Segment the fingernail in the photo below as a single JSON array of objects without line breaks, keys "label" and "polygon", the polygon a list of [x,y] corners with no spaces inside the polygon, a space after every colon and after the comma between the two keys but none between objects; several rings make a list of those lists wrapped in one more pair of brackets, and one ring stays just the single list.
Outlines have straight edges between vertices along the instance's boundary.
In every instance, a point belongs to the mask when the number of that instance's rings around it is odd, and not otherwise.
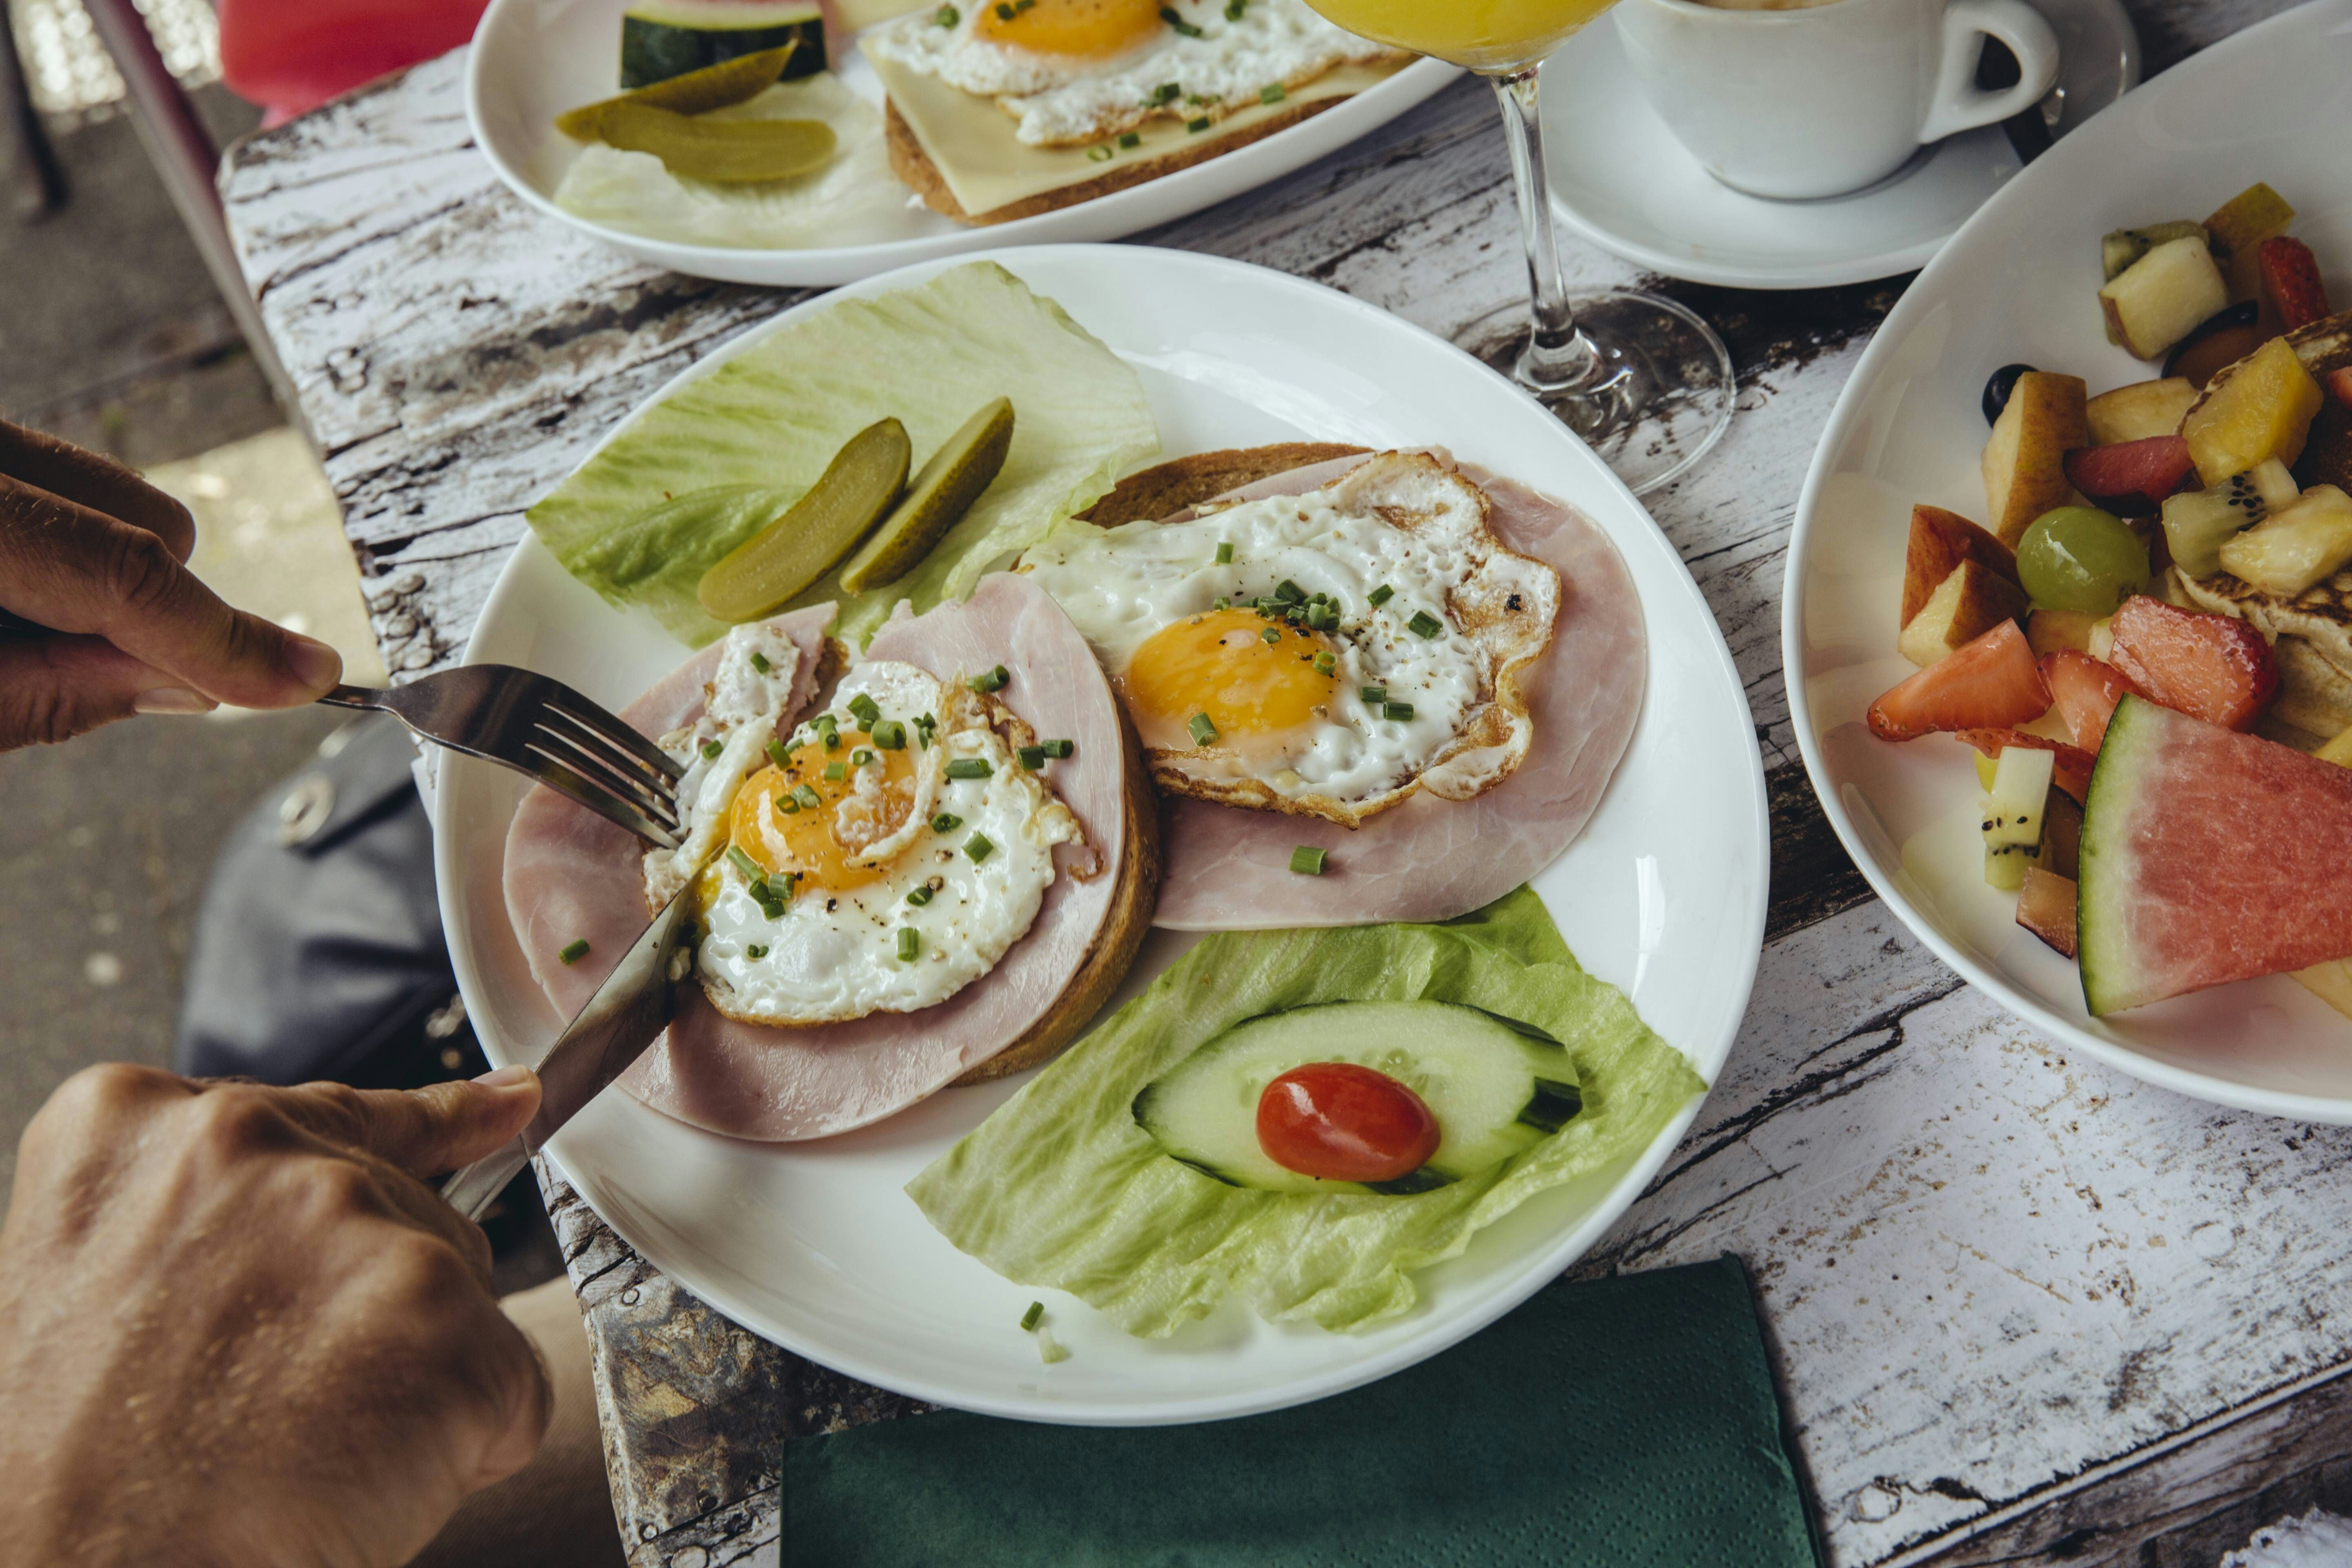
[{"label": "fingernail", "polygon": [[477,1077],[473,1082],[483,1087],[501,1090],[521,1087],[531,1081],[534,1076],[531,1069],[522,1066],[509,1064]]},{"label": "fingernail", "polygon": [[339,681],[342,668],[341,657],[332,647],[317,640],[298,635],[289,637],[286,657],[287,667],[299,682],[308,689],[322,691]]},{"label": "fingernail", "polygon": [[142,715],[185,715],[208,713],[217,706],[214,700],[193,689],[176,687],[163,687],[140,693],[132,700],[134,711]]}]

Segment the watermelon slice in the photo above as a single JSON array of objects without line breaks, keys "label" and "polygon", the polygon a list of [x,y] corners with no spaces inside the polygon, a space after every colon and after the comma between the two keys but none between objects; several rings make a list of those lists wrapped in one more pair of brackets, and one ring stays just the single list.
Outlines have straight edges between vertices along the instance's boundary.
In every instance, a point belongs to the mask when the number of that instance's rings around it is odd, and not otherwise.
[{"label": "watermelon slice", "polygon": [[2052,699],[2024,634],[2014,620],[2006,620],[1883,693],[1869,708],[1866,720],[1873,732],[1885,741],[1902,742],[1939,731],[2012,727],[2032,721],[2048,710]]},{"label": "watermelon slice", "polygon": [[2137,696],[2126,696],[2114,710],[2093,778],[2081,841],[2078,937],[2084,992],[2090,1013],[2100,1016],[2228,982],[2295,970],[2352,952],[2352,773],[2280,744],[2210,724]]}]

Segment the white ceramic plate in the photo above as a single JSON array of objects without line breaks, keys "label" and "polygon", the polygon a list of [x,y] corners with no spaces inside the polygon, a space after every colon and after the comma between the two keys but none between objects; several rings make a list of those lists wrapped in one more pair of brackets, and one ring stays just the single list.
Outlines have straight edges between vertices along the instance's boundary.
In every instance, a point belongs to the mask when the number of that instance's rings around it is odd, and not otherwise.
[{"label": "white ceramic plate", "polygon": [[[2352,1025],[2285,977],[2231,985],[2094,1021],[2086,1015],[2076,967],[2012,924],[2013,900],[1983,887],[1967,845],[1978,787],[1963,745],[1944,736],[1893,746],[1872,738],[1863,720],[1869,701],[1913,668],[1894,647],[1908,510],[1920,500],[1982,519],[1980,388],[1993,369],[2015,360],[2084,375],[2095,392],[2157,374],[2105,342],[2096,304],[2099,235],[2116,226],[2206,214],[2254,180],[2269,181],[2299,209],[2294,231],[2317,251],[2336,300],[2352,298],[2352,176],[2338,137],[2315,129],[2342,123],[2352,104],[2352,0],[2320,0],[2226,40],[2150,82],[2044,156],[1972,219],[1909,289],[1865,353],[1835,407],[1804,486],[1792,537],[1784,615],[1784,653],[1797,737],[1825,812],[1879,895],[1950,965],[2045,1034],[2143,1079],[2226,1105],[2310,1121],[2352,1123]],[[1905,869],[1902,846],[1938,823],[1951,865],[1924,876]]]},{"label": "white ceramic plate", "polygon": [[[1667,131],[1628,69],[1612,18],[1577,36],[1547,63],[1543,92],[1549,174],[1559,219],[1592,243],[1643,268],[1688,280],[1730,287],[1783,289],[1832,286],[1892,276],[1921,266],[2021,165],[2002,130],[1990,126],[1948,139],[1879,184],[1850,195],[1810,201],[1777,201],[1739,194],[1712,178]],[[2058,85],[2044,110],[2056,110],[2053,135],[2063,136],[2138,83],[2138,45],[2129,18],[2116,0],[2035,0],[2061,38],[2063,60]]]},{"label": "white ceramic plate", "polygon": [[[1286,275],[1189,253],[1127,247],[1052,247],[994,255],[1137,367],[1169,454],[1308,437],[1387,445],[1433,443],[1573,501],[1599,520],[1628,560],[1647,616],[1651,663],[1645,702],[1627,759],[1582,837],[1535,882],[1580,961],[1630,994],[1644,1018],[1713,1080],[1742,1018],[1759,951],[1769,850],[1759,757],[1741,684],[1710,613],[1673,549],[1605,466],[1528,396],[1448,343],[1362,302]],[[1419,1276],[1424,1301],[1407,1317],[1360,1336],[1268,1326],[1235,1304],[1160,1342],[1134,1340],[1070,1297],[1044,1292],[1071,1360],[1046,1369],[1016,1321],[1038,1291],[1003,1280],[941,1239],[901,1191],[905,1183],[1013,1092],[1019,1079],[942,1094],[876,1127],[824,1142],[770,1145],[729,1141],[666,1119],[618,1091],[603,1097],[560,1135],[553,1149],[586,1200],[648,1259],[743,1325],[819,1362],[889,1389],[968,1409],[1045,1420],[1117,1425],[1199,1420],[1281,1407],[1362,1384],[1454,1343],[1517,1303],[1594,1243],[1641,1190],[1697,1111],[1696,1104],[1635,1158],[1528,1204],[1453,1260]],[[536,1060],[559,1027],[511,937],[499,894],[500,846],[524,781],[491,765],[445,756],[434,816],[443,913],[468,1014],[493,1061]],[[527,539],[499,577],[469,647],[469,657],[543,670],[617,708],[687,655],[643,613],[614,611]],[[1120,1000],[1193,940],[1154,932]],[[863,297],[915,283],[947,264],[929,263],[851,287]],[[751,330],[688,376],[773,328]],[[821,299],[776,318],[828,308]]]},{"label": "white ceramic plate", "polygon": [[[899,233],[884,242],[819,248],[745,249],[667,243],[583,221],[559,208],[551,198],[578,147],[552,128],[557,113],[614,91],[614,58],[625,0],[492,0],[477,29],[467,66],[467,105],[473,135],[499,176],[526,204],[642,261],[696,276],[769,286],[832,286],[930,258],[1029,243],[1114,240],[1189,215],[1298,169],[1385,123],[1446,85],[1459,72],[1439,61],[1417,60],[1370,89],[1290,128],[1176,173],[1058,211],[986,226],[964,226],[917,205],[905,212]],[[880,84],[859,55],[839,70],[844,83],[878,106],[884,100]]]}]

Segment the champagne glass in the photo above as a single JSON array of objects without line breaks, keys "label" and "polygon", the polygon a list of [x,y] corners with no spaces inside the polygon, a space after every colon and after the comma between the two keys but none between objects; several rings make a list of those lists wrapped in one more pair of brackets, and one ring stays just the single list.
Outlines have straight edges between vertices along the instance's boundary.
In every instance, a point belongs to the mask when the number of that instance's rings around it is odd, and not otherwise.
[{"label": "champagne glass", "polygon": [[1363,37],[1457,64],[1490,79],[1498,98],[1510,151],[1530,282],[1533,324],[1513,368],[1517,380],[1597,450],[1637,494],[1678,476],[1709,449],[1729,424],[1734,395],[1732,365],[1721,340],[1699,316],[1671,300],[1625,290],[1571,297],[1564,284],[1549,203],[1538,110],[1538,73],[1542,62],[1561,42],[1607,9],[1614,0],[1307,0],[1335,25]]}]

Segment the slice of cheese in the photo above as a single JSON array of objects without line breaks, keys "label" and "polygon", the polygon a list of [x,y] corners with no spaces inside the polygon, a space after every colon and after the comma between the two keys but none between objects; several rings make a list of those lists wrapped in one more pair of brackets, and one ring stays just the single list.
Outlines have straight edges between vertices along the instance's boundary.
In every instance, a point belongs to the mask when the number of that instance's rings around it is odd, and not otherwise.
[{"label": "slice of cheese", "polygon": [[834,0],[832,10],[837,28],[845,32],[854,34],[928,5],[935,5],[935,0]]},{"label": "slice of cheese", "polygon": [[1139,129],[1139,145],[1129,149],[1105,142],[1111,158],[1089,157],[1087,147],[1034,147],[1017,141],[1014,121],[990,98],[968,93],[932,78],[868,54],[866,59],[963,211],[976,215],[1058,189],[1094,181],[1128,162],[1158,158],[1201,136],[1218,138],[1235,133],[1303,103],[1349,96],[1384,80],[1408,62],[1339,66],[1271,105],[1253,105],[1226,115],[1202,132],[1188,132],[1181,121],[1156,118]]}]

